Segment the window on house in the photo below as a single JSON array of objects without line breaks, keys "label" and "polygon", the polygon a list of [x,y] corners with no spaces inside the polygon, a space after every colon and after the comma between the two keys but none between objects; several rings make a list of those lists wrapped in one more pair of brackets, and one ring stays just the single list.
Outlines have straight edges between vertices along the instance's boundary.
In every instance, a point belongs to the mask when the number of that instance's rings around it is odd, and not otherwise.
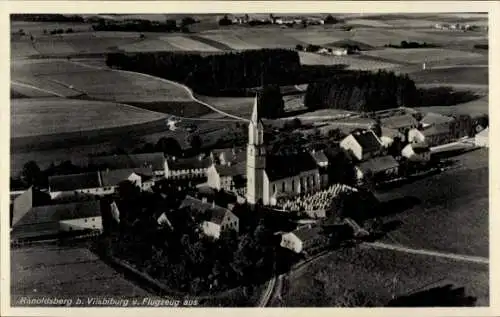
[{"label": "window on house", "polygon": [[296,191],[295,190],[295,180],[292,180],[291,187],[292,185],[292,192]]},{"label": "window on house", "polygon": [[285,192],[286,188],[285,186],[285,182],[283,180],[282,185],[282,192]]}]

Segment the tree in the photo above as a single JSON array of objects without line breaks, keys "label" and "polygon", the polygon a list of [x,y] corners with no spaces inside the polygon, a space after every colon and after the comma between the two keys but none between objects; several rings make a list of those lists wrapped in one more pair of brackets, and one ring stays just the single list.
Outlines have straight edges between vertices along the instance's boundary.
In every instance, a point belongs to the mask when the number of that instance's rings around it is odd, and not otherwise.
[{"label": "tree", "polygon": [[121,181],[118,185],[118,194],[121,199],[126,200],[134,200],[140,197],[140,188],[135,185],[135,184],[128,180],[124,180],[126,181]]},{"label": "tree", "polygon": [[300,44],[297,44],[295,48],[297,51],[303,51],[304,50],[304,46]]},{"label": "tree", "polygon": [[265,85],[262,90],[258,97],[260,107],[259,112],[263,118],[278,118],[284,114],[284,103],[280,89],[279,85]]},{"label": "tree", "polygon": [[232,20],[230,19],[229,19],[228,15],[224,15],[224,17],[219,20],[219,25],[222,26],[227,26],[232,24]]},{"label": "tree", "polygon": [[163,137],[158,140],[158,141],[155,146],[155,150],[163,152],[165,154],[167,154],[175,156],[179,156],[182,152],[181,146],[180,145],[178,141],[171,137]]},{"label": "tree", "polygon": [[339,22],[339,20],[334,17],[331,14],[329,15],[324,19],[324,23],[327,24],[335,24]]},{"label": "tree", "polygon": [[192,24],[195,24],[196,22],[197,21],[193,18],[189,16],[188,17],[184,17],[181,22],[181,25],[184,26],[188,26]]},{"label": "tree", "polygon": [[198,135],[192,135],[190,139],[190,145],[193,150],[197,151],[201,149],[202,145],[202,141],[200,136]]},{"label": "tree", "polygon": [[39,167],[35,161],[30,161],[26,163],[25,163],[22,170],[21,174],[21,178],[23,182],[24,182],[29,186],[34,185],[38,185],[41,175],[41,171]]}]

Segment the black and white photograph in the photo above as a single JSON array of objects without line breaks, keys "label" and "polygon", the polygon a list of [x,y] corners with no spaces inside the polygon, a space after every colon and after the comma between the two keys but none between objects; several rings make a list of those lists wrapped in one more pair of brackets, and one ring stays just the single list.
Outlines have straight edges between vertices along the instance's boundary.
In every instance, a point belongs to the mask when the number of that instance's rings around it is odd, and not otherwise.
[{"label": "black and white photograph", "polygon": [[433,12],[335,12],[335,7],[315,13],[268,11],[201,13],[170,13],[159,8],[148,13],[10,12],[10,191],[9,306],[14,308],[101,307],[115,308],[230,307],[320,307],[343,308],[388,307],[490,307],[489,32],[489,12]]}]

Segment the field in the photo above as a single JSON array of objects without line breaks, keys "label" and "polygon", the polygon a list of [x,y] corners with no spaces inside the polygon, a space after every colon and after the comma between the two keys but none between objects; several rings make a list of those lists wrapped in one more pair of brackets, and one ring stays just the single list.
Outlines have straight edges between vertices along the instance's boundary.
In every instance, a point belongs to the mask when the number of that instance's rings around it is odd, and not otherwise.
[{"label": "field", "polygon": [[313,53],[303,52],[299,52],[301,63],[305,65],[336,65],[338,64],[347,66],[346,69],[359,70],[368,70],[387,69],[396,68],[400,66],[396,62],[392,63],[381,61],[362,58],[358,58],[354,56],[335,56],[321,55]]},{"label": "field", "polygon": [[191,97],[186,90],[179,85],[157,78],[129,72],[117,71],[85,64],[80,62],[63,60],[38,60],[36,61],[25,61],[13,62],[11,68],[12,80],[17,82],[42,88],[63,96],[85,95],[94,99],[121,102],[143,102],[164,101],[167,97],[169,101],[190,101]]},{"label": "field", "polygon": [[446,60],[450,60],[468,58],[468,59],[481,58],[482,54],[438,48],[401,49],[390,48],[375,50],[371,50],[363,53],[370,56],[379,57],[391,60],[397,63],[397,62],[420,63],[437,61],[441,62]]},{"label": "field", "polygon": [[325,271],[332,285],[328,288],[337,288],[341,291],[348,289],[358,290],[366,294],[368,298],[379,305],[385,305],[393,296],[403,296],[413,292],[426,290],[433,287],[451,284],[455,287],[465,287],[465,295],[477,297],[477,306],[489,306],[489,274],[487,265],[464,263],[427,256],[410,254],[388,250],[381,250],[357,247],[352,249],[335,251],[330,255],[311,264],[291,274],[289,292],[283,297],[285,307],[306,307],[324,303],[325,297],[319,295],[318,290],[313,281],[320,271]]},{"label": "field", "polygon": [[148,122],[161,119],[165,115],[125,105],[119,104],[91,101],[62,99],[54,98],[47,98],[39,99],[31,98],[29,99],[16,99],[11,101],[11,138],[52,134],[65,133],[70,132],[96,130]]},{"label": "field", "polygon": [[84,247],[66,247],[50,245],[11,250],[11,288],[12,304],[16,305],[15,299],[19,296],[51,296],[66,297],[82,296],[86,298],[94,296],[118,296],[137,297],[151,295],[146,291],[127,280],[121,275],[104,263],[95,255]]},{"label": "field", "polygon": [[398,198],[411,197],[421,201],[418,205],[406,211],[388,216],[384,221],[402,221],[401,227],[390,233],[385,241],[412,247],[471,255],[488,257],[489,251],[488,235],[489,229],[489,183],[488,150],[480,149],[454,158],[459,163],[459,168],[413,182],[395,189],[378,193],[379,198],[385,201]]},{"label": "field", "polygon": [[410,78],[414,80],[416,83],[431,84],[440,84],[444,85],[449,84],[463,84],[465,85],[470,84],[472,90],[474,85],[488,85],[489,77],[488,67],[458,66],[454,67],[447,67],[423,70],[409,74]]},{"label": "field", "polygon": [[465,103],[457,105],[452,106],[436,107],[421,107],[415,109],[425,112],[433,112],[445,115],[454,115],[467,114],[472,116],[484,114],[489,114],[488,97],[484,97],[479,99]]}]

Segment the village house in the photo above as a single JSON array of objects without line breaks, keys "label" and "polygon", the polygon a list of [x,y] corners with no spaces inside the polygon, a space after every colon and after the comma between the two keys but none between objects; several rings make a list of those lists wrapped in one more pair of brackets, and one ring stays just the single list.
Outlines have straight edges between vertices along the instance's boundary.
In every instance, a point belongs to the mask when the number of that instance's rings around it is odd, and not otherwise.
[{"label": "village house", "polygon": [[409,143],[427,143],[431,147],[445,144],[451,142],[453,138],[452,132],[449,126],[445,125],[434,125],[420,130],[418,129],[413,129],[409,131]]},{"label": "village house", "polygon": [[233,164],[244,161],[246,158],[246,153],[244,148],[226,148],[222,149],[215,149],[210,152],[210,158],[214,164],[225,165],[229,163]]},{"label": "village house", "polygon": [[166,160],[163,153],[158,152],[156,153],[132,154],[97,156],[89,157],[89,165],[101,170],[135,169],[140,168],[151,168],[155,176],[160,177],[164,177],[166,168]]},{"label": "village house", "polygon": [[244,159],[242,162],[236,163],[228,162],[225,164],[213,164],[208,168],[207,173],[207,185],[212,188],[219,190],[224,190],[229,192],[233,192],[245,186],[246,184],[246,177],[245,173],[246,169],[246,162]]},{"label": "village house", "polygon": [[399,131],[398,130],[384,127],[382,127],[381,130],[381,135],[380,139],[384,147],[388,148],[389,147],[393,144],[394,140],[394,139],[399,138],[403,143],[407,139],[404,134]]},{"label": "village house", "polygon": [[193,212],[201,214],[203,219],[201,227],[205,235],[218,239],[222,233],[233,229],[235,232],[239,232],[239,220],[237,216],[228,209],[215,204],[215,202],[209,203],[190,196],[187,196],[182,202],[179,209],[188,208]]},{"label": "village house", "polygon": [[393,129],[398,131],[405,136],[405,140],[406,139],[408,131],[411,129],[417,128],[419,125],[419,121],[414,117],[410,114],[400,114],[386,117],[380,119],[381,126],[386,128]]},{"label": "village house", "polygon": [[417,162],[426,162],[430,161],[431,157],[431,153],[430,148],[426,143],[409,143],[402,149],[401,154],[401,155],[406,158],[410,161]]},{"label": "village house", "polygon": [[399,164],[392,156],[388,155],[387,156],[375,157],[368,160],[360,163],[355,166],[355,172],[358,182],[364,182],[367,177],[372,177],[375,179],[386,179],[392,177],[397,176],[399,171]]},{"label": "village house", "polygon": [[169,179],[190,179],[203,178],[207,176],[207,172],[208,168],[212,165],[212,160],[210,157],[206,157],[202,155],[188,158],[181,158],[171,157],[167,159],[165,166],[165,177]]},{"label": "village house", "polygon": [[383,150],[383,145],[381,141],[375,134],[372,130],[360,130],[353,132],[342,140],[340,143],[340,147],[345,151],[356,159],[360,161],[366,160],[373,157],[380,155]]},{"label": "village house", "polygon": [[93,230],[98,231],[102,231],[102,223],[100,202],[95,200],[83,202],[37,206],[33,204],[33,191],[30,189],[15,199],[13,206],[11,229],[11,239],[15,240],[19,239],[36,238],[48,236],[54,236],[63,232],[88,231]]},{"label": "village house", "polygon": [[123,181],[128,180],[134,183],[142,190],[146,191],[151,189],[154,184],[152,177],[153,173],[152,168],[140,168],[136,169],[107,170],[105,171],[55,176],[49,177],[49,191],[51,198],[59,200],[70,199],[81,196],[102,196],[115,193],[118,184]]},{"label": "village house", "polygon": [[455,118],[438,114],[439,113],[428,112],[421,118],[419,122],[419,126],[423,129],[425,129],[432,126],[436,126],[442,128],[446,127],[447,128],[451,130],[451,127],[455,120]]},{"label": "village house", "polygon": [[324,238],[322,232],[322,228],[318,226],[313,227],[309,226],[304,226],[293,231],[282,234],[281,237],[280,246],[284,248],[288,249],[298,254],[305,253],[310,249],[319,243],[323,242]]}]

